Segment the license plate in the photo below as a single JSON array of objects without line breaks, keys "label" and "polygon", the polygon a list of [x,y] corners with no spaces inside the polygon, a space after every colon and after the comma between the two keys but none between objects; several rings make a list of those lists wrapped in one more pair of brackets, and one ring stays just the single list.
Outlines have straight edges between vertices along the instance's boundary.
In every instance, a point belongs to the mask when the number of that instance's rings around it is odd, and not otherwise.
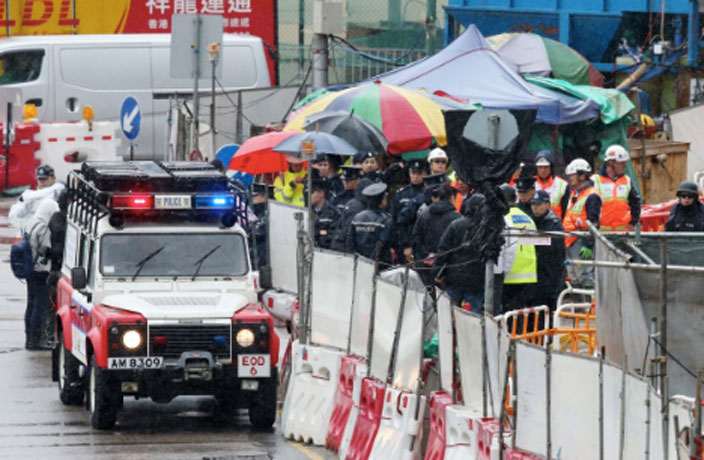
[{"label": "license plate", "polygon": [[239,378],[262,378],[271,376],[270,360],[270,356],[266,354],[240,354],[238,357],[238,369],[237,374]]},{"label": "license plate", "polygon": [[190,209],[192,208],[190,195],[155,195],[154,200],[155,198],[154,205],[156,209]]},{"label": "license plate", "polygon": [[163,367],[164,361],[163,357],[118,357],[114,358],[108,358],[108,369],[137,369],[141,368],[148,369],[155,369]]}]

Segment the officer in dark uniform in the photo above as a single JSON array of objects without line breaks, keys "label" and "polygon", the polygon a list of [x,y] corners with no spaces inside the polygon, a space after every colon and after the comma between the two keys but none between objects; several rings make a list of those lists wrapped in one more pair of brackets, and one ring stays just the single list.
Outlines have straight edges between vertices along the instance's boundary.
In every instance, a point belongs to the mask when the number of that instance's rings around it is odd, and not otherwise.
[{"label": "officer in dark uniform", "polygon": [[357,253],[369,258],[374,259],[376,255],[377,242],[380,244],[380,261],[387,263],[391,263],[390,237],[391,233],[391,217],[384,209],[387,204],[387,185],[383,183],[374,183],[364,188],[363,194],[367,201],[368,205],[366,209],[355,216],[352,220],[347,232],[346,243],[347,253]]},{"label": "officer in dark uniform", "polygon": [[378,170],[379,166],[376,153],[368,151],[361,151],[354,155],[353,160],[354,164],[361,166],[362,175],[366,178],[370,179],[373,182],[379,182],[383,180],[383,175]]},{"label": "officer in dark uniform", "polygon": [[252,198],[250,206],[257,218],[257,220],[251,227],[252,236],[256,245],[257,254],[256,267],[260,269],[267,264],[267,223],[268,219],[267,206],[267,201],[271,192],[273,194],[273,188],[264,183],[254,183],[252,186]]},{"label": "officer in dark uniform", "polygon": [[516,188],[518,200],[517,204],[518,208],[527,214],[532,218],[534,217],[531,206],[532,200],[535,194],[535,184],[536,180],[534,176],[521,176],[516,179]]},{"label": "officer in dark uniform", "polygon": [[333,206],[334,206],[342,213],[348,201],[349,201],[355,197],[355,189],[361,178],[361,167],[357,166],[342,166],[342,172],[339,177],[340,177],[343,187],[342,191],[334,196],[330,201]]},{"label": "officer in dark uniform", "polygon": [[335,230],[341,215],[339,211],[327,201],[328,185],[325,180],[316,180],[312,182],[311,193],[311,206],[315,219],[314,235],[316,246],[326,249],[331,249]]},{"label": "officer in dark uniform", "polygon": [[429,172],[429,165],[427,161],[423,159],[417,159],[409,161],[408,168],[410,183],[398,191],[395,196],[391,208],[391,214],[394,227],[394,234],[395,246],[399,254],[403,254],[402,262],[412,260],[412,231],[420,205],[425,201],[425,186],[423,180]]},{"label": "officer in dark uniform", "polygon": [[332,249],[339,251],[346,251],[346,243],[347,233],[352,219],[366,208],[366,198],[362,193],[365,188],[373,183],[370,179],[364,177],[359,180],[355,190],[355,197],[349,200],[341,213],[341,217],[338,222],[338,225],[334,239]]},{"label": "officer in dark uniform", "polygon": [[699,192],[697,184],[691,181],[683,181],[679,186],[677,192],[678,203],[672,208],[665,226],[665,231],[686,232],[697,232],[704,231],[704,205],[699,200]]},{"label": "officer in dark uniform", "polygon": [[323,154],[319,154],[314,162],[317,166],[319,177],[327,183],[328,196],[328,200],[332,200],[338,194],[344,191],[343,183],[338,173],[339,167],[338,155]]}]

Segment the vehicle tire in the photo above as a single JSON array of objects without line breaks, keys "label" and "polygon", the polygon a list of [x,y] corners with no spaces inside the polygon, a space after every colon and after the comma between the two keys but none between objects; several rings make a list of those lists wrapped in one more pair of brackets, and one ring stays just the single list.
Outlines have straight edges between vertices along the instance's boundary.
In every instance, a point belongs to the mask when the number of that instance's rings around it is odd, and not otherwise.
[{"label": "vehicle tire", "polygon": [[260,391],[257,397],[252,403],[249,409],[249,419],[254,428],[263,430],[272,428],[276,418],[277,399],[276,376],[269,381],[260,381],[264,386]]},{"label": "vehicle tire", "polygon": [[113,428],[115,424],[118,408],[115,394],[110,393],[111,389],[109,383],[108,377],[102,369],[98,367],[95,356],[91,356],[88,378],[87,393],[87,403],[90,414],[91,426],[96,429],[105,430]]},{"label": "vehicle tire", "polygon": [[60,400],[66,405],[81,405],[84,399],[85,392],[83,379],[79,375],[80,362],[66,349],[63,336],[62,335],[59,339],[57,354],[58,382]]}]

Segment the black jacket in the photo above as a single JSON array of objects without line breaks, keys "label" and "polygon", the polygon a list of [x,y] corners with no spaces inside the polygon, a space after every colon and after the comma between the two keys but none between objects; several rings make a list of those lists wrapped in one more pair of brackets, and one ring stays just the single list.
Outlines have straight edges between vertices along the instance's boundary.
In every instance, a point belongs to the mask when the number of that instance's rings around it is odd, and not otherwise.
[{"label": "black jacket", "polygon": [[414,257],[419,264],[431,253],[437,253],[438,247],[441,237],[452,221],[461,217],[461,215],[449,201],[438,201],[431,204],[420,214],[413,228],[413,241]]},{"label": "black jacket", "polygon": [[345,206],[341,212],[341,216],[338,220],[338,224],[334,236],[332,244],[332,249],[339,251],[346,251],[346,240],[347,234],[351,221],[355,216],[366,208],[366,201],[362,193],[365,187],[373,183],[364,177],[358,184],[354,192],[354,197],[348,200]]},{"label": "black jacket", "polygon": [[383,210],[378,208],[368,208],[355,216],[352,220],[347,232],[346,243],[346,251],[353,254],[357,253],[371,259],[375,259],[377,242],[381,243],[381,247],[380,260],[387,263],[391,263],[390,241],[391,225],[391,218],[389,214]]},{"label": "black jacket", "polygon": [[48,225],[50,231],[51,251],[51,271],[60,271],[62,263],[64,248],[64,243],[66,231],[67,219],[65,214],[60,211],[53,214],[50,219]]},{"label": "black jacket", "polygon": [[480,253],[474,245],[468,245],[457,250],[464,243],[469,243],[478,223],[471,217],[464,216],[452,221],[447,229],[443,234],[438,245],[438,251],[435,259],[436,277],[443,280],[445,287],[465,292],[480,293],[484,291],[485,269],[485,263],[480,260]]},{"label": "black jacket", "polygon": [[397,192],[394,198],[391,208],[391,215],[394,227],[394,246],[400,249],[412,246],[412,233],[416,218],[418,207],[422,204],[425,199],[424,190],[426,189],[422,183],[416,185],[410,184],[404,187]]},{"label": "black jacket", "polygon": [[340,212],[336,208],[326,201],[324,205],[319,210],[313,209],[315,217],[315,229],[314,227],[315,241],[316,245],[322,248],[329,249],[332,247],[333,240],[340,216]]},{"label": "black jacket", "polygon": [[[557,297],[563,288],[566,275],[566,269],[565,265],[566,251],[564,237],[555,236],[551,236],[551,242],[550,246],[536,246],[538,282],[537,285],[537,292],[544,297]],[[562,223],[558,216],[550,209],[545,215],[533,218],[538,231],[553,231],[560,232],[564,231]]]},{"label": "black jacket", "polygon": [[334,196],[329,202],[341,213],[343,212],[345,207],[347,203],[355,197],[355,190],[344,190]]},{"label": "black jacket", "polygon": [[691,206],[683,207],[678,202],[672,209],[665,227],[665,231],[680,232],[693,232],[704,231],[704,204],[697,200]]}]

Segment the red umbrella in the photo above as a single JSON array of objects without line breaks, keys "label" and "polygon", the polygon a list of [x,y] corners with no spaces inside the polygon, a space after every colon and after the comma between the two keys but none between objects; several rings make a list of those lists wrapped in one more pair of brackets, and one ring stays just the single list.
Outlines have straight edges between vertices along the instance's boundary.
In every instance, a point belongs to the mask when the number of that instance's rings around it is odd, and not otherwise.
[{"label": "red umbrella", "polygon": [[285,154],[271,150],[286,139],[301,132],[295,131],[283,131],[281,132],[272,132],[253,137],[244,142],[232,158],[228,166],[229,170],[241,171],[254,175],[270,173],[275,173],[287,170],[288,166],[288,160],[300,161],[300,159],[290,157]]}]

